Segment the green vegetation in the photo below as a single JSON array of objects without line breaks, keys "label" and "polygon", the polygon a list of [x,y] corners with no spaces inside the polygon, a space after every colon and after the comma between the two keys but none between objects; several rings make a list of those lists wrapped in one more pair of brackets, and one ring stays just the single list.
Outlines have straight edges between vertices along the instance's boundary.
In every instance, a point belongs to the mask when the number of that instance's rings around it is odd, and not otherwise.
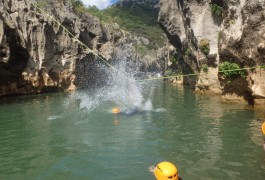
[{"label": "green vegetation", "polygon": [[168,69],[166,70],[165,71],[165,76],[174,76],[178,75],[174,70]]},{"label": "green vegetation", "polygon": [[71,0],[71,2],[74,8],[80,6],[84,6],[81,0]]},{"label": "green vegetation", "polygon": [[185,51],[185,55],[187,56],[191,56],[192,54],[192,50],[189,48],[188,47]]},{"label": "green vegetation", "polygon": [[202,52],[206,55],[208,55],[210,51],[210,47],[209,40],[207,39],[202,39],[199,46]]},{"label": "green vegetation", "polygon": [[75,13],[79,15],[80,14],[83,12],[87,11],[86,10],[85,6],[84,6],[82,1],[80,0],[71,0],[71,2],[73,6]]},{"label": "green vegetation", "polygon": [[143,4],[135,6],[128,7],[122,6],[112,6],[108,8],[103,10],[99,10],[96,6],[85,7],[80,0],[71,0],[74,7],[74,11],[78,14],[86,12],[99,18],[101,22],[110,23],[115,23],[119,24],[121,28],[126,30],[137,36],[142,36],[150,40],[150,45],[147,46],[148,49],[156,49],[163,46],[165,44],[165,40],[163,32],[158,23],[157,24],[158,9],[154,9],[153,7]]},{"label": "green vegetation", "polygon": [[43,0],[38,0],[36,5],[38,6],[36,7],[42,8],[42,9],[47,7],[48,5],[49,7],[49,3]]},{"label": "green vegetation", "polygon": [[178,61],[176,57],[177,56],[173,56],[171,59],[172,64],[175,65],[176,65],[177,61]]},{"label": "green vegetation", "polygon": [[210,5],[212,14],[216,17],[221,17],[222,16],[223,8],[220,6],[216,4],[212,4]]},{"label": "green vegetation", "polygon": [[141,44],[137,44],[136,46],[135,44],[135,49],[138,54],[142,54],[140,55],[143,56],[147,54],[148,50],[146,46]]},{"label": "green vegetation", "polygon": [[229,62],[227,61],[224,62],[219,65],[219,72],[222,73],[223,77],[226,78],[231,78],[241,76],[239,77],[246,78],[246,72],[243,70],[241,70],[238,64]]},{"label": "green vegetation", "polygon": [[207,64],[203,64],[201,67],[201,69],[202,69],[204,73],[208,73],[208,69],[209,71],[208,66]]}]

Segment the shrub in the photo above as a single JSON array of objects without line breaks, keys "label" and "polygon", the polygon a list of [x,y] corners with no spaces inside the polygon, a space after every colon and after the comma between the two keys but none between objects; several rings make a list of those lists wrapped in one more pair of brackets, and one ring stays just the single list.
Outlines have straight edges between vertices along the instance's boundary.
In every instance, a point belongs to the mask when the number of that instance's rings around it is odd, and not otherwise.
[{"label": "shrub", "polygon": [[241,70],[238,64],[225,61],[226,62],[221,63],[219,66],[219,72],[222,73],[223,77],[226,78],[231,78],[235,77],[240,76],[243,78],[246,78],[246,74],[245,71]]},{"label": "shrub", "polygon": [[[79,15],[82,13],[85,13],[86,12],[86,8],[81,0],[71,0],[71,2],[73,6],[73,8],[76,14]],[[94,6],[92,7],[97,9],[96,6]]]},{"label": "shrub", "polygon": [[135,45],[135,48],[136,52],[143,56],[147,54],[148,50],[146,46],[141,44],[137,44],[139,45]]},{"label": "shrub", "polygon": [[163,74],[167,77],[173,76],[177,76],[181,74],[175,70],[177,69],[168,69],[164,71],[166,72]]},{"label": "shrub", "polygon": [[210,5],[212,14],[217,17],[221,17],[222,16],[223,8],[220,6],[216,4],[212,4]]},{"label": "shrub", "polygon": [[202,39],[199,46],[200,46],[201,51],[206,55],[208,55],[210,51],[210,49],[209,40],[207,39]]},{"label": "shrub", "polygon": [[38,1],[36,5],[38,5],[36,6],[42,9],[46,8],[46,7],[50,4],[45,1]]},{"label": "shrub", "polygon": [[166,70],[165,71],[165,76],[173,76],[174,74],[174,72],[172,70],[168,69]]},{"label": "shrub", "polygon": [[202,69],[204,73],[208,73],[208,65],[207,64],[203,64],[201,67],[201,69]]},{"label": "shrub", "polygon": [[185,55],[190,56],[192,55],[192,50],[189,48],[188,47],[185,51]]},{"label": "shrub", "polygon": [[177,62],[177,58],[174,56],[173,56],[170,61],[173,62],[171,63],[175,65]]}]

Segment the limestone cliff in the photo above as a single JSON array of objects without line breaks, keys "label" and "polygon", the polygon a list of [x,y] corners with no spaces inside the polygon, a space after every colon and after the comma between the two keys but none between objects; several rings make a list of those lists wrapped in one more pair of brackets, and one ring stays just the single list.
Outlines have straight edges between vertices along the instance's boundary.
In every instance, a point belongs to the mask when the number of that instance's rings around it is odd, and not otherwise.
[{"label": "limestone cliff", "polygon": [[87,55],[74,39],[61,27],[54,21],[51,16],[57,19],[77,37],[81,39],[85,39],[88,46],[92,47],[93,38],[100,32],[98,19],[87,15],[87,18],[90,24],[78,18],[73,12],[71,4],[66,1],[58,1],[52,2],[52,8],[47,11],[52,15],[42,13],[27,0],[18,1],[14,0],[0,0],[0,58],[1,80],[0,95],[26,94],[64,89],[73,90],[76,88],[73,82],[75,78],[74,72],[75,68],[76,59],[84,59]]},{"label": "limestone cliff", "polygon": [[[97,74],[102,64],[97,63],[101,60],[90,53],[92,52],[78,43],[79,40],[100,57],[108,61],[114,61],[115,57],[124,57],[126,54],[126,60],[138,63],[141,70],[148,70],[148,69],[161,71],[163,69],[164,57],[163,53],[158,57],[156,51],[153,56],[143,58],[138,55],[132,47],[132,41],[136,40],[139,44],[147,42],[142,37],[136,37],[125,31],[121,30],[117,24],[102,24],[97,17],[92,16],[86,13],[82,13],[77,16],[70,0],[61,0],[49,1],[37,0],[32,2],[46,11],[45,13],[36,8],[29,0],[0,0],[0,96],[13,95],[18,95],[65,90],[73,91],[78,87],[86,86],[97,81]],[[61,23],[74,37],[69,34],[64,28],[54,21],[54,19]]]},{"label": "limestone cliff", "polygon": [[247,78],[240,77],[229,80],[223,78],[221,73],[218,72],[218,66],[225,61],[238,64],[242,68],[246,68],[256,66],[263,66],[265,63],[265,44],[264,46],[265,38],[265,20],[264,16],[265,8],[265,0],[256,1],[236,0],[191,0],[187,1],[179,0],[160,0],[160,6],[159,21],[167,35],[171,43],[175,48],[173,59],[176,61],[173,67],[184,73],[200,73],[202,75],[184,78],[184,83],[189,84],[195,88],[197,92],[208,92],[221,93],[224,101],[238,101],[265,107],[265,72],[263,68],[258,68],[250,70],[246,70]]}]

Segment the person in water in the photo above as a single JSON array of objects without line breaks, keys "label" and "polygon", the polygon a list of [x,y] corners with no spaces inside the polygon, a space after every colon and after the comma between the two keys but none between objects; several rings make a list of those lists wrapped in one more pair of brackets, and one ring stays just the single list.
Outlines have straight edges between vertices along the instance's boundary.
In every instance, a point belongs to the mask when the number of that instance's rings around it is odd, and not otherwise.
[{"label": "person in water", "polygon": [[122,109],[118,107],[116,107],[112,109],[112,113],[116,114],[120,114],[131,115],[140,112],[139,107],[141,107],[142,101],[142,97],[138,87],[137,86],[135,82],[136,81],[130,81],[128,86],[126,100],[127,106],[130,106],[127,108]]},{"label": "person in water", "polygon": [[115,114],[120,114],[131,115],[135,113],[139,112],[137,107],[136,106],[132,106],[134,107],[123,109],[122,111],[120,108],[116,107],[112,109],[112,113]]},{"label": "person in water", "polygon": [[137,107],[136,106],[132,106],[134,107],[127,108],[121,111],[121,113],[127,115],[131,115],[135,113],[139,112]]}]

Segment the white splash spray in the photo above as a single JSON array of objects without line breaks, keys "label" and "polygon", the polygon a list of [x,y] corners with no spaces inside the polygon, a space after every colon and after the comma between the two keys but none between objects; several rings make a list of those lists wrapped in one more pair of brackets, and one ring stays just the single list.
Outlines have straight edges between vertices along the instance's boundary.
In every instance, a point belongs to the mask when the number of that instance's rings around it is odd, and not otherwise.
[{"label": "white splash spray", "polygon": [[108,76],[106,85],[101,88],[90,90],[80,91],[72,94],[68,100],[68,104],[74,101],[78,100],[80,103],[80,109],[84,109],[89,111],[92,110],[100,105],[105,102],[111,102],[122,109],[130,108],[135,106],[140,111],[151,111],[153,108],[152,103],[150,99],[151,92],[146,100],[143,96],[143,91],[145,84],[137,82],[134,76],[137,72],[135,72],[128,68],[125,61],[122,62],[124,63],[120,63],[111,69],[106,69]]}]

